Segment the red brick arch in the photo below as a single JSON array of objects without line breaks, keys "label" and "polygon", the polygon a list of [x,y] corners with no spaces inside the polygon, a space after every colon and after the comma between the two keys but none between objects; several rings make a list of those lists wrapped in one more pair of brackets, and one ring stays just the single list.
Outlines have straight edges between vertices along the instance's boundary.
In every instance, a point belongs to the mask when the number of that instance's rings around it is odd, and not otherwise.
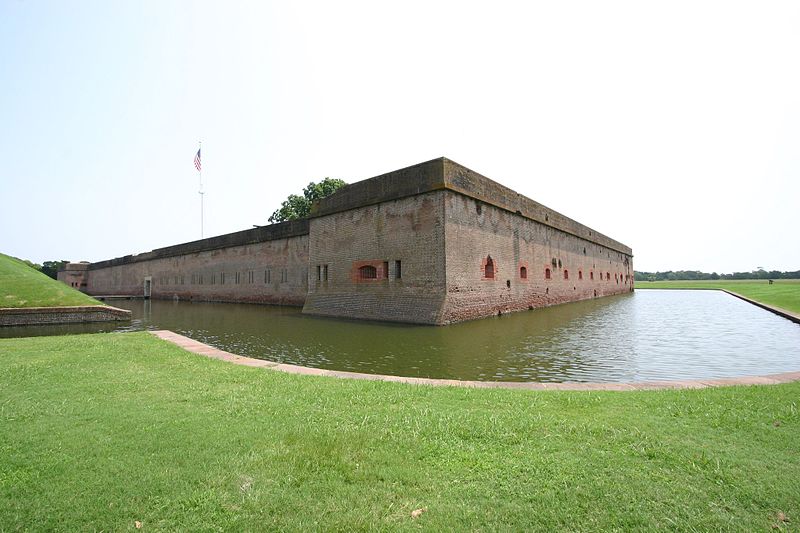
[{"label": "red brick arch", "polygon": [[531,274],[528,262],[524,261],[520,261],[518,265],[518,272],[520,281],[527,282]]},{"label": "red brick arch", "polygon": [[[366,283],[385,280],[388,280],[388,272],[386,268],[386,261],[380,260],[367,260],[365,261],[353,261],[351,268],[350,274],[352,282],[366,282]],[[369,277],[372,273],[374,268],[375,277]]]},{"label": "red brick arch", "polygon": [[481,267],[481,279],[486,280],[493,280],[496,278],[499,271],[497,260],[490,255],[489,253],[486,257],[482,258]]}]

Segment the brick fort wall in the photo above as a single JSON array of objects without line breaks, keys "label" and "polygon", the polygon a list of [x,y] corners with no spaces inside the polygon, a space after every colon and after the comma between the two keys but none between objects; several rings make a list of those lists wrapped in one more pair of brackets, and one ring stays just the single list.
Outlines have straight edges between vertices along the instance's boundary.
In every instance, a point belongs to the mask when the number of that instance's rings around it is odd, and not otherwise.
[{"label": "brick fort wall", "polygon": [[197,301],[241,302],[264,303],[303,306],[307,290],[308,270],[308,220],[299,224],[284,223],[156,250],[146,253],[92,264],[89,271],[87,293],[94,295],[127,295],[144,296],[146,281],[150,283],[150,297],[158,299],[181,299]]},{"label": "brick fort wall", "polygon": [[444,243],[444,224],[443,191],[437,191],[340,211],[311,219],[309,247],[309,281],[304,313],[341,317],[432,324],[441,323],[445,293]]},{"label": "brick fort wall", "polygon": [[632,291],[634,286],[631,248],[446,158],[439,158],[345,186],[313,206],[310,218],[266,226],[95,263],[64,274],[64,281],[86,284],[86,292],[95,295],[144,295],[148,288],[152,298],[263,303],[304,306],[304,313],[336,317],[434,324],[442,324]]},{"label": "brick fort wall", "polygon": [[627,292],[633,290],[633,272],[631,256],[618,251],[464,195],[448,191],[446,195],[445,251],[447,268],[447,296],[443,322],[448,323],[539,307]]}]

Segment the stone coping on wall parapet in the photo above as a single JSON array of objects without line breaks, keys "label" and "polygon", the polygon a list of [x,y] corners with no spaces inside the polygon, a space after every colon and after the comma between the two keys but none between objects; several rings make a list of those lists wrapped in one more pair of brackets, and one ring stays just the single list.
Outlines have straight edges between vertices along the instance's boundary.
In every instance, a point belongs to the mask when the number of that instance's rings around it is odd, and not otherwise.
[{"label": "stone coping on wall parapet", "polygon": [[518,215],[632,257],[631,248],[470,169],[444,157],[434,159],[346,185],[333,194],[314,203],[309,218],[305,218],[257,227],[226,234],[91,263],[86,267],[89,271],[158,259],[163,259],[226,248],[308,235],[310,226],[310,219],[352,209],[373,205],[434,191],[447,190],[460,194],[514,213]]},{"label": "stone coping on wall parapet", "polygon": [[757,376],[713,379],[657,381],[649,381],[622,383],[581,383],[577,382],[563,383],[469,381],[459,380],[408,377],[329,370],[295,365],[245,357],[224,351],[168,330],[151,330],[148,332],[161,339],[172,343],[190,352],[211,358],[245,366],[265,368],[295,374],[378,381],[396,382],[410,384],[434,386],[448,386],[474,388],[497,388],[531,390],[610,391],[674,389],[694,389],[723,386],[746,385],[761,385],[787,383],[800,380],[800,371]]},{"label": "stone coping on wall parapet", "polygon": [[147,252],[105,260],[89,264],[88,271],[140,262],[173,257],[239,246],[244,246],[264,242],[308,235],[309,231],[309,223],[307,218],[266,225],[180,244],[160,248]]},{"label": "stone coping on wall parapet", "polygon": [[344,186],[331,195],[314,203],[311,208],[310,219],[435,191],[448,190],[516,214],[539,223],[629,256],[633,256],[631,248],[525,196],[497,182],[445,157],[435,159],[396,170]]}]

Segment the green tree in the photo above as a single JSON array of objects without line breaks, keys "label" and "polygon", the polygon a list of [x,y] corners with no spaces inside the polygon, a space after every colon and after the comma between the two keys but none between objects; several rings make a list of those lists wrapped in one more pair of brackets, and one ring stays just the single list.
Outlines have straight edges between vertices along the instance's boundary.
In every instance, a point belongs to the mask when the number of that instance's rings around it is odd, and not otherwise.
[{"label": "green tree", "polygon": [[58,261],[44,261],[40,269],[39,270],[43,273],[56,280],[58,271],[64,267],[68,262],[67,260],[62,260]]},{"label": "green tree", "polygon": [[283,201],[280,208],[273,213],[269,218],[270,223],[282,222],[307,217],[310,212],[311,206],[314,202],[331,195],[346,184],[343,180],[326,177],[318,183],[311,182],[303,191],[303,196],[293,194]]}]

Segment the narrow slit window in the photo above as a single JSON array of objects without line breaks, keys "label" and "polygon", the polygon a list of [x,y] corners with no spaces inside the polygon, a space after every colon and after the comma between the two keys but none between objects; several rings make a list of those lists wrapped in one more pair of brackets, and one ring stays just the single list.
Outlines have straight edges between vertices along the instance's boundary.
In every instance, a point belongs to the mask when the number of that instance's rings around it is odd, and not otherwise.
[{"label": "narrow slit window", "polygon": [[395,263],[395,278],[397,279],[401,279],[402,277],[402,269],[401,260],[396,260]]}]

